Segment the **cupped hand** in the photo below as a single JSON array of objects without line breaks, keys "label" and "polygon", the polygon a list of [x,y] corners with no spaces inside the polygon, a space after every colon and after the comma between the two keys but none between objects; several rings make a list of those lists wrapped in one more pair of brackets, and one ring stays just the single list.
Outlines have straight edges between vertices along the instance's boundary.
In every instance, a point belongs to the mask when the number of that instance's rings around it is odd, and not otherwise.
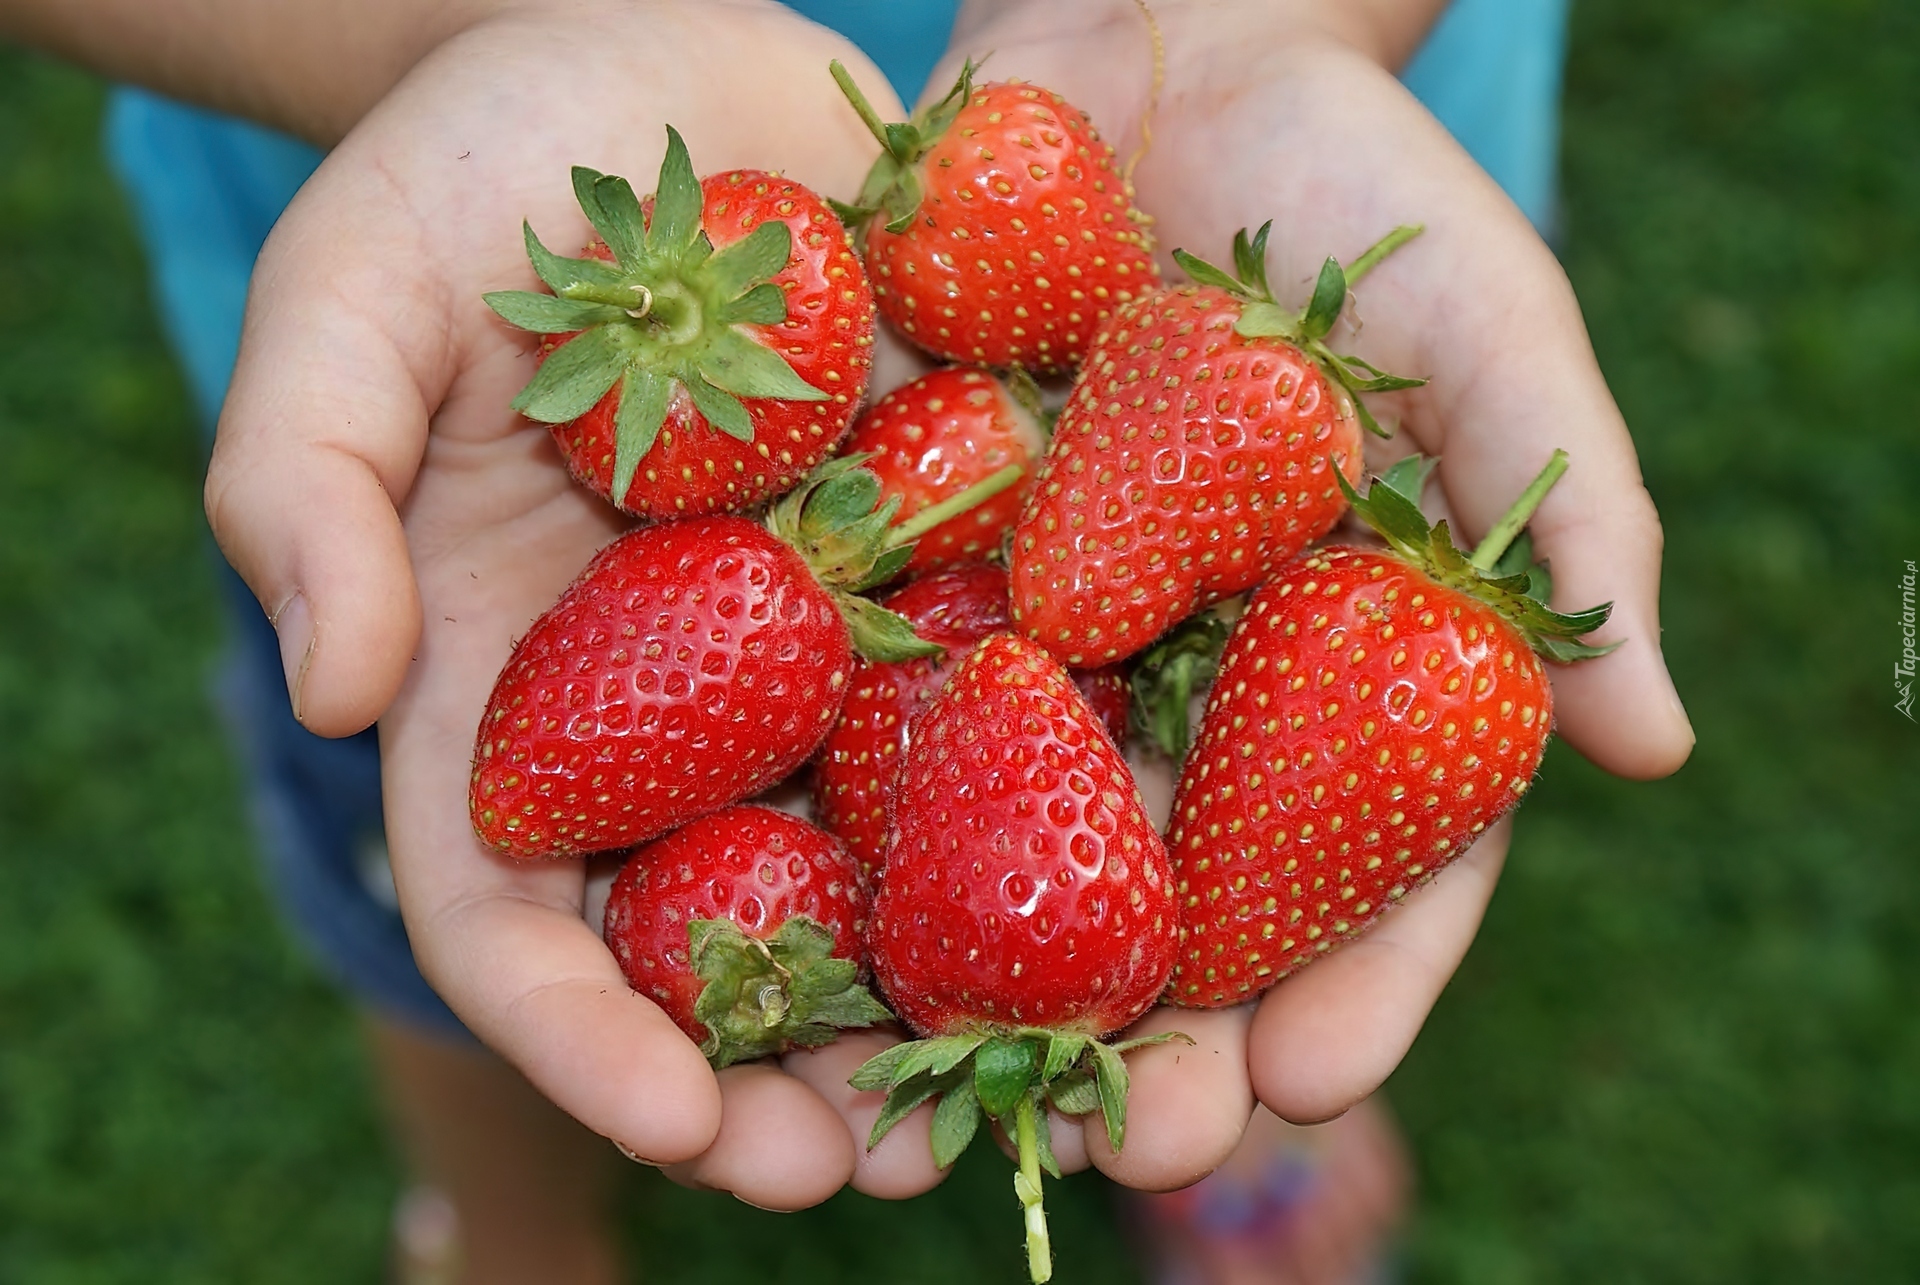
[{"label": "cupped hand", "polygon": [[827,193],[857,190],[873,145],[825,71],[830,58],[845,61],[883,110],[897,107],[882,78],[851,46],[773,3],[529,3],[500,6],[428,55],[340,142],[288,210],[262,252],[207,488],[208,510],[222,547],[277,622],[297,714],[312,731],[339,736],[380,718],[388,835],[402,911],[422,972],[466,1024],[564,1109],[635,1154],[765,1207],[798,1207],[824,1198],[844,1183],[855,1161],[842,1119],[804,1083],[760,1066],[714,1076],[697,1050],[651,1001],[631,991],[583,910],[583,863],[514,864],[478,844],[467,820],[466,785],[479,713],[512,644],[621,524],[610,507],[569,480],[547,432],[507,408],[533,369],[531,337],[502,324],[480,301],[486,290],[538,287],[522,251],[521,219],[563,254],[590,238],[568,178],[574,163],[628,176],[649,191],[672,122],[703,173],[744,166],[780,170]]},{"label": "cupped hand", "polygon": [[[1376,414],[1401,430],[1374,464],[1415,447],[1441,459],[1433,500],[1471,540],[1485,533],[1558,447],[1570,451],[1573,467],[1531,521],[1536,554],[1551,561],[1559,610],[1614,602],[1613,618],[1595,638],[1623,644],[1611,656],[1553,670],[1558,732],[1602,768],[1630,778],[1657,778],[1679,768],[1694,739],[1661,657],[1658,616],[1661,531],[1624,422],[1598,369],[1575,297],[1557,261],[1519,211],[1378,60],[1380,51],[1409,43],[1366,30],[1353,16],[1369,8],[1284,0],[1227,4],[1156,0],[1151,8],[1164,38],[1165,75],[1147,149],[1133,176],[1163,259],[1176,246],[1224,264],[1233,232],[1274,220],[1269,274],[1283,302],[1304,301],[1327,254],[1349,261],[1398,224],[1424,224],[1424,234],[1384,262],[1358,287],[1340,343],[1387,370],[1431,378],[1424,389],[1371,399]],[[1228,1011],[1156,1010],[1141,1028],[1186,1030],[1199,1046],[1164,1045],[1133,1055],[1135,1090],[1125,1150],[1114,1156],[1097,1129],[1063,1145],[1127,1184],[1160,1189],[1195,1180],[1233,1150],[1255,1095],[1276,1114],[1302,1124],[1334,1117],[1375,1090],[1399,1063],[1476,932],[1508,848],[1510,826],[1501,825],[1365,936],[1275,987],[1260,1003]],[[949,85],[962,57],[992,53],[984,77],[1025,79],[1054,90],[1091,115],[1123,159],[1139,149],[1154,77],[1149,25],[1131,0],[971,0],[930,93]],[[887,1190],[900,1195],[936,1178],[927,1157],[889,1139]]]}]

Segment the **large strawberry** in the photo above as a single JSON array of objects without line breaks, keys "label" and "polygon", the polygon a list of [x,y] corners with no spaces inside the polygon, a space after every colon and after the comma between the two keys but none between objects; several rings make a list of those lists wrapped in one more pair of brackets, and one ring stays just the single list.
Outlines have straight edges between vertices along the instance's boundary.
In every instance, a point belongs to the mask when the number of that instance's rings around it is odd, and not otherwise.
[{"label": "large strawberry", "polygon": [[[919,638],[947,649],[943,654],[898,661],[856,661],[840,715],[821,749],[814,776],[815,818],[844,842],[868,875],[876,874],[884,858],[888,807],[910,739],[910,728],[974,645],[990,634],[1008,629],[1007,572],[996,566],[978,564],[950,569],[916,579],[881,601],[908,621]],[[1071,675],[1102,725],[1117,745],[1124,743],[1131,701],[1130,688],[1118,666]]]},{"label": "large strawberry", "polygon": [[738,806],[707,815],[633,852],[615,879],[605,911],[604,935],[632,988],[654,999],[718,1069],[738,1061],[830,1042],[841,1028],[870,1025],[890,1016],[857,980],[866,963],[862,944],[869,894],[856,863],[833,837],[797,818],[764,807]]},{"label": "large strawberry", "polygon": [[[1024,401],[992,373],[975,367],[950,367],[931,372],[889,393],[859,417],[843,450],[873,455],[868,465],[882,481],[884,494],[902,496],[901,517],[908,518],[1010,464],[1022,466],[1030,480],[1046,450],[1046,433],[1037,410],[1037,392],[1027,380],[1026,389],[1035,395]],[[1015,487],[922,537],[907,570],[920,573],[963,562],[975,562],[998,552],[1021,509],[1024,492]]]},{"label": "large strawberry", "polygon": [[826,735],[839,711],[856,648],[871,658],[901,660],[942,650],[915,637],[904,619],[857,594],[902,566],[917,535],[978,498],[1019,480],[1014,468],[912,523],[889,526],[896,504],[879,502],[879,483],[854,456],[822,464],[807,484],[772,509],[765,525],[728,515],[661,524],[630,532],[606,546],[516,646],[490,697],[480,725],[470,788],[471,819],[480,838],[509,856],[526,859],[569,856],[630,846],[766,788],[799,766]]},{"label": "large strawberry", "polygon": [[1325,343],[1354,281],[1418,229],[1400,228],[1346,269],[1329,257],[1306,309],[1290,314],[1273,301],[1263,262],[1269,223],[1250,242],[1243,230],[1233,241],[1238,278],[1177,250],[1175,256],[1197,284],[1159,291],[1119,311],[1099,338],[1056,427],[1050,452],[1014,532],[1011,556],[1016,627],[1070,665],[1101,664],[1128,657],[1210,602],[1244,591],[1332,527],[1346,508],[1335,476],[1360,477],[1362,424],[1373,425],[1358,394],[1418,385],[1331,351]]},{"label": "large strawberry", "polygon": [[626,180],[575,167],[575,195],[600,238],[578,260],[555,256],[525,227],[525,241],[536,272],[554,293],[494,292],[485,301],[506,320],[543,335],[541,369],[512,403],[522,414],[550,425],[575,478],[630,512],[655,518],[738,509],[788,490],[829,454],[852,420],[866,387],[871,361],[874,303],[863,271],[836,216],[808,188],[762,171],[734,171],[697,181],[683,141],[671,127],[656,194],[644,209]]},{"label": "large strawberry", "polygon": [[1576,640],[1605,623],[1608,605],[1564,616],[1546,607],[1543,573],[1528,570],[1525,546],[1514,539],[1566,463],[1562,451],[1471,556],[1454,548],[1445,521],[1430,527],[1417,508],[1422,463],[1400,464],[1353,506],[1387,540],[1387,552],[1338,545],[1309,553],[1256,592],[1235,627],[1176,793],[1167,839],[1182,905],[1182,946],[1169,996],[1182,1005],[1215,1006],[1241,1002],[1368,927],[1383,911],[1465,851],[1483,831],[1516,804],[1536,772],[1552,721],[1552,696],[1543,659],[1564,663],[1605,652]]},{"label": "large strawberry", "polygon": [[1067,369],[1080,361],[1101,322],[1113,309],[1156,286],[1158,274],[1131,187],[1085,115],[1048,90],[1017,82],[974,85],[970,63],[947,96],[902,124],[883,124],[838,62],[832,74],[884,149],[854,205],[841,211],[867,234],[867,259],[881,313],[919,345],[949,360],[1043,371]]},{"label": "large strawberry", "polygon": [[875,975],[896,1013],[926,1039],[894,1047],[865,1064],[852,1080],[857,1088],[891,1090],[869,1145],[921,1102],[940,1094],[933,1125],[934,1158],[945,1167],[969,1144],[983,1114],[1001,1122],[1021,1156],[1015,1188],[1026,1214],[1032,1279],[1043,1282],[1051,1274],[1039,1172],[1058,1173],[1048,1141],[1046,1105],[1077,1115],[1100,1109],[1114,1148],[1123,1142],[1127,1074],[1118,1047],[1100,1041],[1149,1009],[1166,983],[1177,941],[1177,909],[1164,852],[1124,762],[1066,673],[1047,653],[1008,634],[996,634],[969,655],[919,722],[907,751],[868,937]]}]

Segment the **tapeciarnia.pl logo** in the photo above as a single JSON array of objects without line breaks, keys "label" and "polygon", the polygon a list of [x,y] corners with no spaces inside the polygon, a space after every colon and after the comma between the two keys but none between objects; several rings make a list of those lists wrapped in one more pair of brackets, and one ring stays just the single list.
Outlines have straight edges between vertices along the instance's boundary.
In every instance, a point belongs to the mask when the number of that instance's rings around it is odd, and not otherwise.
[{"label": "tapeciarnia.pl logo", "polygon": [[1916,670],[1916,564],[1914,560],[1905,560],[1905,573],[1901,579],[1902,609],[1900,619],[1903,650],[1894,670],[1897,696],[1895,708],[1911,721],[1915,721],[1913,686]]}]

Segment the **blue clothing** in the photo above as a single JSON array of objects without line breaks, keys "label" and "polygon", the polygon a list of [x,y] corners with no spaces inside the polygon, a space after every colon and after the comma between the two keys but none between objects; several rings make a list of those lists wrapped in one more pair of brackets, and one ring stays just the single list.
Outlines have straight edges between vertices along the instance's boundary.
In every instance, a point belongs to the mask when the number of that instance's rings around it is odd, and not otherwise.
[{"label": "blue clothing", "polygon": [[1455,0],[1400,76],[1403,82],[1501,186],[1539,230],[1548,230],[1554,216],[1557,194],[1560,103],[1566,44],[1569,0]]},{"label": "blue clothing", "polygon": [[[233,656],[221,686],[222,704],[246,763],[253,811],[275,895],[304,943],[357,1000],[391,1016],[455,1035],[464,1030],[419,975],[380,866],[381,822],[377,742],[371,732],[337,742],[315,737],[297,725],[288,707],[277,640],[247,588],[228,571],[228,589],[236,623]],[[146,247],[159,311],[210,436],[237,353],[246,291],[254,259],[276,219],[322,158],[312,147],[257,126],[130,89],[114,95],[106,130],[110,159],[130,196]],[[1538,225],[1546,223],[1554,199],[1560,83],[1568,0],[1455,0],[1402,78]],[[960,0],[789,0],[791,8],[852,38],[876,63],[905,101],[915,101],[947,43]]]}]

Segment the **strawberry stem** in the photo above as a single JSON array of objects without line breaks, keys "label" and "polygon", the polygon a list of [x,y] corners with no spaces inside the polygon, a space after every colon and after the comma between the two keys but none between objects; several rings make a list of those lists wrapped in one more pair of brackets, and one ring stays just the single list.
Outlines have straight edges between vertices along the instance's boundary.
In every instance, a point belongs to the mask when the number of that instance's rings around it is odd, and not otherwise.
[{"label": "strawberry stem", "polygon": [[1049,1233],[1042,1201],[1041,1174],[1037,1139],[1036,1094],[1028,1091],[1022,1095],[1016,1110],[1016,1142],[1020,1163],[1014,1179],[1015,1192],[1023,1208],[1026,1227],[1030,1276],[1035,1285],[1042,1285],[1051,1279],[1052,1271]]},{"label": "strawberry stem", "polygon": [[1020,465],[1008,465],[958,494],[919,512],[912,518],[893,527],[888,535],[885,547],[889,549],[898,548],[914,541],[945,522],[964,513],[1017,483],[1025,473]]},{"label": "strawberry stem", "polygon": [[830,73],[859,116],[882,147],[890,153],[893,149],[887,133],[887,127],[845,68],[837,59],[829,63]]},{"label": "strawberry stem", "polygon": [[1383,260],[1400,247],[1424,231],[1424,225],[1403,225],[1396,228],[1367,250],[1344,270],[1348,287],[1355,285]]},{"label": "strawberry stem", "polygon": [[1569,467],[1569,456],[1565,450],[1556,448],[1548,463],[1473,551],[1469,561],[1475,569],[1483,573],[1491,572],[1495,565],[1527,524],[1547,494]]}]

